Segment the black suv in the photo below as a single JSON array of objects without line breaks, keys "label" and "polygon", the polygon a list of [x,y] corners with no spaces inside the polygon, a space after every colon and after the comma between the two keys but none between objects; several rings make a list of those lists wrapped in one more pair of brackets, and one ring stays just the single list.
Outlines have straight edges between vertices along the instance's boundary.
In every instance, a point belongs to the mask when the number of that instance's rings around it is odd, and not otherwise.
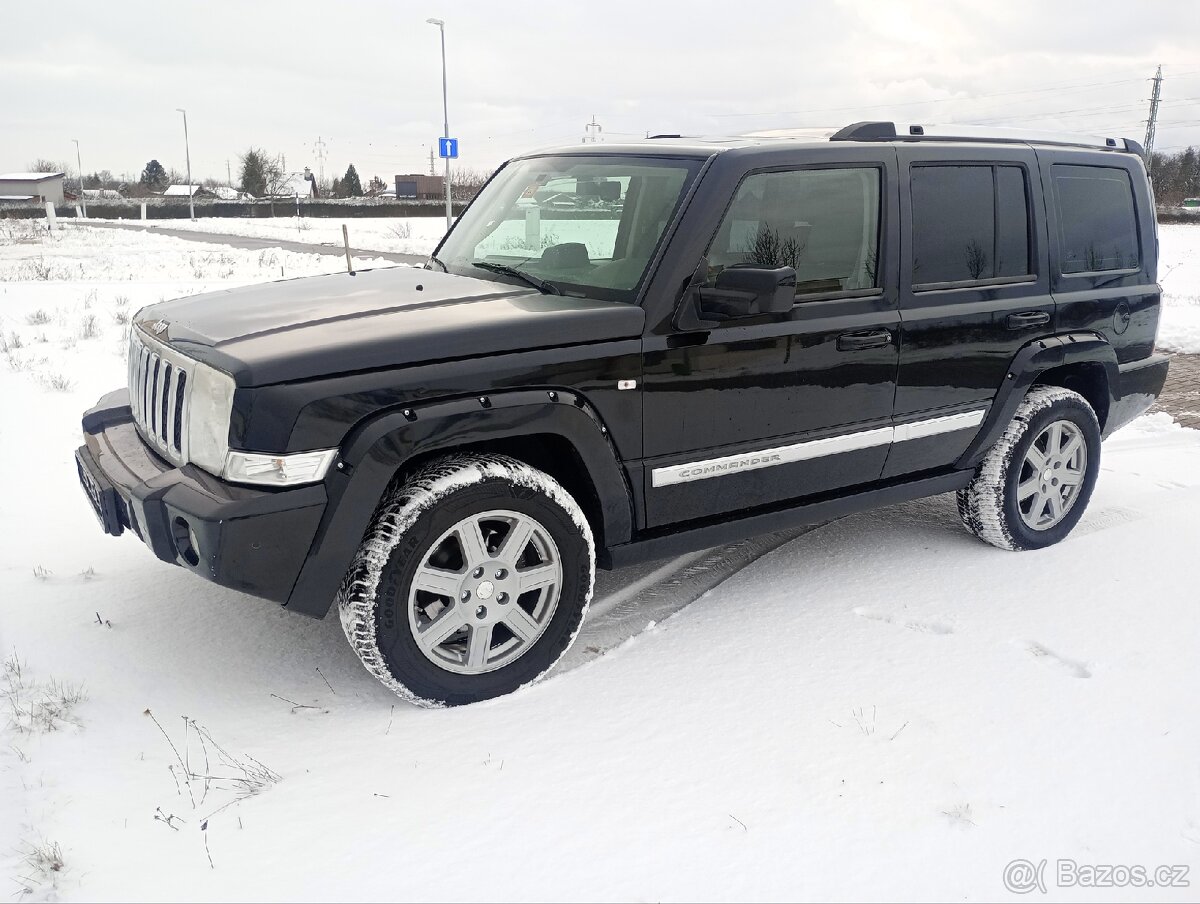
[{"label": "black suv", "polygon": [[128,388],[108,394],[82,419],[86,442],[77,452],[79,477],[108,534],[131,530],[160,558],[216,582],[321,618],[335,599],[348,639],[368,669],[397,693],[422,705],[462,704],[509,692],[545,674],[575,638],[591,598],[595,565],[608,568],[952,490],[965,525],[983,540],[1006,549],[1036,549],[1063,540],[1082,516],[1098,475],[1102,439],[1146,409],[1163,386],[1168,362],[1153,352],[1160,308],[1155,213],[1138,145],[1126,139],[1084,143],[930,135],[917,125],[898,135],[893,123],[857,123],[825,141],[653,139],[633,146],[576,146],[515,159],[499,169],[424,266],[283,281],[156,304],[136,315],[129,342]]}]

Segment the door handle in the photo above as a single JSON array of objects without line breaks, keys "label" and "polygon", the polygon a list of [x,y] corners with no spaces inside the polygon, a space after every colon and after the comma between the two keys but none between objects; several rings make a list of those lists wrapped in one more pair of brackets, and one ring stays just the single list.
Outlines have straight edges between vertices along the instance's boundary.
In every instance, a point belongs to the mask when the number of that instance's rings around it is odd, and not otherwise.
[{"label": "door handle", "polygon": [[847,333],[840,335],[837,339],[837,350],[842,351],[851,351],[885,347],[890,345],[892,341],[892,334],[887,330],[874,330],[876,331]]},{"label": "door handle", "polygon": [[1041,311],[1027,311],[1008,315],[1006,319],[1006,325],[1008,330],[1019,330],[1048,324],[1050,320],[1050,313]]}]

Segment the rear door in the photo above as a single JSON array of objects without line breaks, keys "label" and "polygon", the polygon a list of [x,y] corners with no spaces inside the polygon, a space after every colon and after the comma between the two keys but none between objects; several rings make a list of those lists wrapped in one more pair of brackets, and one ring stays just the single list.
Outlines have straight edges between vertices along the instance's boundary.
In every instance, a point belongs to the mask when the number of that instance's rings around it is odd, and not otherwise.
[{"label": "rear door", "polygon": [[797,271],[796,303],[790,312],[729,320],[689,331],[667,322],[659,334],[646,337],[644,363],[644,422],[646,523],[651,527],[746,510],[877,480],[890,447],[898,326],[895,290],[895,153],[891,146],[811,150],[794,165],[772,165],[739,173],[711,214],[704,238],[689,266],[694,270],[702,257],[708,262],[707,284],[727,266],[794,266]]},{"label": "rear door", "polygon": [[1026,146],[980,145],[925,147],[917,143],[900,146],[900,202],[904,241],[900,272],[901,337],[895,406],[896,441],[883,473],[885,478],[944,467],[957,459],[970,443],[1007,374],[1009,363],[1022,345],[1054,331],[1055,309],[1048,277],[1045,213],[1035,152]]},{"label": "rear door", "polygon": [[1044,192],[1048,202],[1052,279],[1060,331],[1085,330],[1103,334],[1114,347],[1119,364],[1137,360],[1152,354],[1158,323],[1160,288],[1156,283],[1157,250],[1154,232],[1154,211],[1141,161],[1135,155],[1111,152],[1088,152],[1042,149],[1037,152],[1042,165]]}]

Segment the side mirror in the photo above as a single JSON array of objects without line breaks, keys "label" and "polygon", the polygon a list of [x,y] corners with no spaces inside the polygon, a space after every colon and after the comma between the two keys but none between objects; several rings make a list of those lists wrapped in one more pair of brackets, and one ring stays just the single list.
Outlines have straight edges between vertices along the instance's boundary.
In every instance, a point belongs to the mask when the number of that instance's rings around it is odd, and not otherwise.
[{"label": "side mirror", "polygon": [[699,316],[703,319],[716,321],[774,313],[786,313],[794,307],[797,278],[796,270],[791,267],[772,268],[742,267],[729,267],[719,272],[714,286],[697,289]]}]

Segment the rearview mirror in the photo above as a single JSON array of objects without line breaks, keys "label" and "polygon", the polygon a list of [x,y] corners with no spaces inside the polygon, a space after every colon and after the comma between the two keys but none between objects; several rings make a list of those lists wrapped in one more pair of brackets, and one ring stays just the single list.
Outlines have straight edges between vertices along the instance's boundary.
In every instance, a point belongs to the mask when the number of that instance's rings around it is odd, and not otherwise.
[{"label": "rearview mirror", "polygon": [[698,289],[700,318],[717,321],[773,313],[785,313],[791,310],[795,302],[797,275],[794,268],[727,267],[718,274],[713,286]]}]

